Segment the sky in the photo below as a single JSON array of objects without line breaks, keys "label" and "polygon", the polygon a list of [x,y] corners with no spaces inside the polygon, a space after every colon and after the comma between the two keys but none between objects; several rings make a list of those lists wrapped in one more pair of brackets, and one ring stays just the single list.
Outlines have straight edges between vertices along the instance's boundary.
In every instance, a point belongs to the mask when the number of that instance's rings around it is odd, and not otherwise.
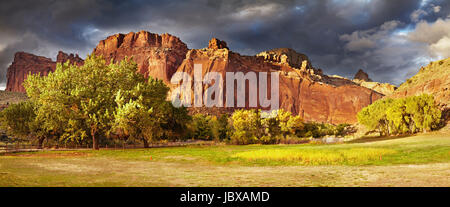
[{"label": "sky", "polygon": [[69,53],[77,53],[83,58],[90,54],[99,41],[113,34],[144,30],[154,33],[167,33],[177,36],[192,49],[207,47],[209,40],[213,37],[226,41],[230,50],[246,55],[254,55],[262,51],[275,48],[288,47],[308,56],[314,67],[323,69],[326,74],[352,78],[359,68],[365,70],[374,81],[391,83],[398,85],[418,72],[420,68],[433,61],[450,57],[450,1],[446,0],[289,0],[281,1],[259,0],[181,0],[175,1],[115,0],[75,0],[69,1],[47,0],[24,0],[18,1],[0,0],[0,85],[6,85],[6,72],[13,59],[15,51],[23,51],[55,59],[59,50]]}]

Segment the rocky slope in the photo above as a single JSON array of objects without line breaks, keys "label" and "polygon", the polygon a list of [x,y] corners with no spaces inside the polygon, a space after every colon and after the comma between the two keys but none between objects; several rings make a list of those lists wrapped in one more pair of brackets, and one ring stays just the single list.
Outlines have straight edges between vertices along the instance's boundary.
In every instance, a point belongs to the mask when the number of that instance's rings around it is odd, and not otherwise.
[{"label": "rocky slope", "polygon": [[422,67],[416,75],[409,79],[398,88],[392,96],[393,98],[399,97],[403,97],[410,96],[419,95],[423,93],[433,94],[436,101],[442,109],[447,110],[450,108],[450,58],[443,60],[432,62],[426,67]]},{"label": "rocky slope", "polygon": [[25,92],[25,90],[22,84],[27,77],[29,73],[34,74],[40,73],[40,74],[45,76],[50,72],[55,70],[57,62],[65,62],[69,60],[78,64],[82,64],[83,60],[76,55],[71,54],[69,55],[60,51],[57,57],[57,61],[55,62],[48,58],[27,53],[23,52],[18,52],[15,54],[13,63],[8,67],[7,78],[7,82],[6,91]]}]

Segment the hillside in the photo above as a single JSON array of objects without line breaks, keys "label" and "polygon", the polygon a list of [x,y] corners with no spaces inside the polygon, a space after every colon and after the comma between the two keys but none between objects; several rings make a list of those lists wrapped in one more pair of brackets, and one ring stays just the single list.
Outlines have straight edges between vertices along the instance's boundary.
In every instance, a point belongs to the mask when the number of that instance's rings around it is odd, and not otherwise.
[{"label": "hillside", "polygon": [[4,91],[0,90],[0,110],[9,105],[12,104],[18,103],[28,99],[28,98],[25,93],[17,92]]},{"label": "hillside", "polygon": [[414,76],[403,83],[395,92],[391,97],[403,97],[417,95],[424,93],[433,94],[436,101],[442,109],[448,109],[450,106],[450,58],[442,60],[433,62],[426,66],[427,67],[422,67],[418,73]]}]

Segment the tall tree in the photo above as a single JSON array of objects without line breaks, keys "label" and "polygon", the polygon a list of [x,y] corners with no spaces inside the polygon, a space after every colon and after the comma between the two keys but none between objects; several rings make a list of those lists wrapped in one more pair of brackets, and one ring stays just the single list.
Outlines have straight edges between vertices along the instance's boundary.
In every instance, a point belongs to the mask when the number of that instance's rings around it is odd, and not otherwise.
[{"label": "tall tree", "polygon": [[146,80],[141,74],[137,73],[137,66],[135,62],[131,61],[127,58],[119,63],[115,64],[112,63],[108,65],[102,57],[92,55],[87,57],[83,66],[72,65],[68,63],[62,64],[58,64],[55,72],[48,74],[48,76],[42,77],[38,74],[29,76],[24,84],[28,95],[39,107],[37,112],[37,116],[44,121],[43,127],[48,131],[54,131],[58,133],[62,140],[82,140],[90,137],[92,140],[92,145],[94,149],[99,149],[99,139],[109,137],[113,125],[115,121],[114,113],[118,105],[116,102],[116,97],[119,91],[133,91],[137,87],[141,87],[140,84],[145,84]]}]

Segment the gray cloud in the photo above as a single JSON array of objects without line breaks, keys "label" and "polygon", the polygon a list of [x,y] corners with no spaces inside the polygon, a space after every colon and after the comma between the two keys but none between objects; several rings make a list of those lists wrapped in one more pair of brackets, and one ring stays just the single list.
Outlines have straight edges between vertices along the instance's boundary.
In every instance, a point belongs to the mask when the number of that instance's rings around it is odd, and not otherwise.
[{"label": "gray cloud", "polygon": [[[432,12],[422,17],[422,21],[433,22],[439,18],[445,18],[450,10],[449,1],[439,0],[430,1],[425,5],[421,5],[422,0],[344,0],[340,1],[330,0],[285,0],[281,1],[257,0],[231,0],[227,1],[207,0],[171,1],[147,1],[133,0],[129,1],[87,0],[61,1],[43,0],[26,0],[22,1],[1,1],[0,6],[0,81],[5,82],[6,67],[11,63],[14,52],[21,50],[54,58],[58,50],[78,53],[83,56],[91,52],[99,40],[116,33],[127,33],[131,31],[147,30],[156,33],[170,33],[179,37],[191,48],[201,48],[206,46],[209,39],[215,37],[226,41],[231,49],[242,54],[252,55],[263,50],[281,47],[289,47],[308,55],[315,66],[322,68],[329,74],[337,74],[350,77],[360,68],[364,69],[378,81],[401,83],[412,68],[419,68],[420,61],[411,63],[410,59],[420,59],[424,54],[418,49],[408,49],[411,45],[398,43],[400,39],[394,35],[396,31],[414,26],[410,18],[411,14],[418,9],[434,9],[439,6],[439,12]],[[397,46],[398,51],[389,50],[388,46]],[[401,23],[392,28],[387,28],[393,22]]]},{"label": "gray cloud", "polygon": [[423,21],[417,24],[415,29],[410,33],[408,35],[409,40],[417,42],[426,44],[428,51],[430,56],[438,58],[445,58],[450,57],[450,19],[439,19],[434,22],[430,23]]}]

